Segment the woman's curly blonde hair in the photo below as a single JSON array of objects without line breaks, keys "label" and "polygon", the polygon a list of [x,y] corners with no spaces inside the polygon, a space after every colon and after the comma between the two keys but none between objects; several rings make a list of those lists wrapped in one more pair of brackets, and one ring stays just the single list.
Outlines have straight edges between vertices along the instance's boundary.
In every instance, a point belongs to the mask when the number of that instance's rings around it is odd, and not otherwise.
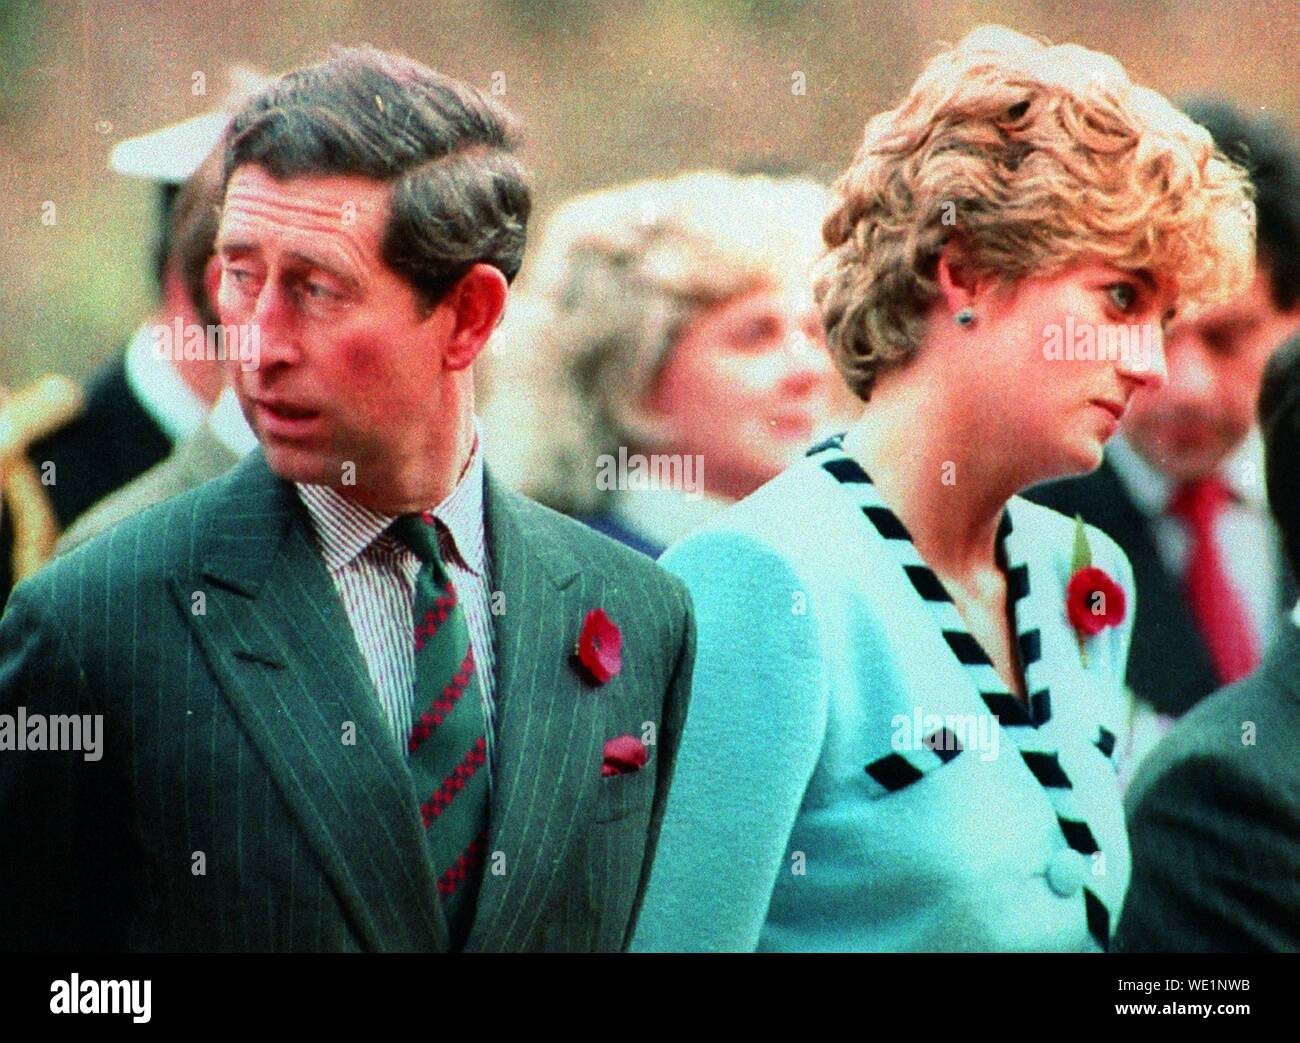
[{"label": "woman's curly blonde hair", "polygon": [[489,429],[488,452],[497,474],[544,504],[575,515],[605,510],[608,494],[596,488],[597,457],[627,446],[628,452],[652,452],[659,448],[660,424],[643,407],[674,345],[688,324],[708,308],[769,284],[778,288],[792,279],[805,279],[821,249],[818,228],[831,200],[827,189],[811,180],[704,171],[628,184],[580,196],[561,206],[550,219],[528,262],[519,292],[494,338],[493,397],[484,415]]},{"label": "woman's curly blonde hair", "polygon": [[865,401],[880,370],[910,359],[921,339],[926,314],[937,298],[936,261],[949,240],[970,270],[1009,284],[1028,276],[1050,275],[1089,257],[1129,270],[1145,269],[1172,280],[1180,307],[1194,307],[1233,295],[1247,285],[1253,271],[1255,214],[1245,171],[1222,156],[1207,133],[1155,91],[1133,84],[1117,60],[1076,45],[1052,46],[999,26],[985,26],[931,60],[902,103],[870,120],[856,156],[834,187],[838,200],[822,225],[826,251],[815,274],[815,290],[836,362],[850,387]]}]

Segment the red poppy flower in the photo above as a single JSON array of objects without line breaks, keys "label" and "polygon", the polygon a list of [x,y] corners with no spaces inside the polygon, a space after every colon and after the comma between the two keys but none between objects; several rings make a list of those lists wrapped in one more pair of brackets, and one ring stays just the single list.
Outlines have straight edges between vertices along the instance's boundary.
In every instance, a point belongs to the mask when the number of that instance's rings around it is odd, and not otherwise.
[{"label": "red poppy flower", "polygon": [[637,771],[646,764],[648,757],[647,749],[643,741],[635,735],[630,734],[617,737],[605,742],[603,752],[602,776],[609,776]]},{"label": "red poppy flower", "polygon": [[1107,627],[1117,626],[1124,621],[1126,610],[1126,600],[1124,591],[1105,571],[1089,565],[1076,571],[1069,581],[1066,592],[1067,612],[1070,623],[1080,635],[1091,637]]},{"label": "red poppy flower", "polygon": [[603,684],[621,671],[621,631],[601,608],[590,610],[584,620],[576,651],[578,660],[596,684]]}]

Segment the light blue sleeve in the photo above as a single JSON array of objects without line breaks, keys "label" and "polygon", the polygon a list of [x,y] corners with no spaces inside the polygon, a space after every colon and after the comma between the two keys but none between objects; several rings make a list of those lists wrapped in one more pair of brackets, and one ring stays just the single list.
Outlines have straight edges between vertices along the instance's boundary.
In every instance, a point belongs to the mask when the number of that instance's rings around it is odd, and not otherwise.
[{"label": "light blue sleeve", "polygon": [[785,863],[790,833],[821,750],[826,724],[827,704],[811,599],[795,573],[776,552],[737,532],[715,531],[695,535],[669,551],[660,564],[686,582],[695,604],[698,638],[691,699],[653,869],[632,946],[633,951],[751,951],[756,948],[777,877]]}]

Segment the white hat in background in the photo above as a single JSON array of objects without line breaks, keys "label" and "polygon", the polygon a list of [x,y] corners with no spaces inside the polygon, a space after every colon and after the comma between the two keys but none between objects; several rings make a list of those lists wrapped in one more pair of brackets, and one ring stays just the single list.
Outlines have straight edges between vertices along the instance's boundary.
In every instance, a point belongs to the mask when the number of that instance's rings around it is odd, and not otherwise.
[{"label": "white hat in background", "polygon": [[181,184],[188,180],[219,142],[230,121],[246,101],[275,80],[244,66],[235,66],[229,72],[230,89],[216,109],[146,134],[125,139],[114,146],[109,158],[109,166],[115,173],[166,184]]}]

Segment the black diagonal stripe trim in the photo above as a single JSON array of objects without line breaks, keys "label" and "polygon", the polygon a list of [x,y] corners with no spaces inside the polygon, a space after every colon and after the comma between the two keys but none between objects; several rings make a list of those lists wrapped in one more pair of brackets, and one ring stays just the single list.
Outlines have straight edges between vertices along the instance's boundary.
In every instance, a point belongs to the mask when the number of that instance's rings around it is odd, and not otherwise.
[{"label": "black diagonal stripe trim", "polygon": [[1028,570],[1026,565],[1020,564],[1011,569],[1008,575],[1008,595],[1013,603],[1027,596],[1030,591]]},{"label": "black diagonal stripe trim", "polygon": [[905,759],[896,753],[891,753],[865,766],[866,773],[887,790],[896,791],[920,779],[923,773]]},{"label": "black diagonal stripe trim", "polygon": [[950,597],[940,581],[930,568],[925,566],[908,564],[903,567],[914,587],[924,600],[932,602],[951,602]]},{"label": "black diagonal stripe trim", "polygon": [[1072,783],[1060,765],[1057,753],[1022,751],[1024,761],[1041,785],[1048,788],[1071,789]]},{"label": "black diagonal stripe trim", "polygon": [[1018,640],[1022,664],[1027,667],[1037,662],[1041,656],[1041,632],[1036,628],[1018,636]]},{"label": "black diagonal stripe trim", "polygon": [[1091,890],[1085,888],[1084,893],[1087,921],[1089,931],[1104,951],[1109,951],[1110,947],[1109,922],[1109,913],[1104,904]]},{"label": "black diagonal stripe trim", "polygon": [[961,663],[965,665],[993,665],[978,643],[970,634],[963,631],[943,630],[943,636]]},{"label": "black diagonal stripe trim", "polygon": [[999,692],[980,692],[991,713],[997,717],[1002,725],[1023,726],[1030,726],[1032,723],[1022,702],[1011,693]]},{"label": "black diagonal stripe trim", "polygon": [[1048,722],[1051,718],[1051,704],[1050,689],[1045,688],[1036,693],[1032,693],[1029,698],[1034,726],[1040,726]]},{"label": "black diagonal stripe trim", "polygon": [[870,484],[870,478],[857,462],[849,458],[842,457],[825,462],[822,466],[825,470],[843,484]]},{"label": "black diagonal stripe trim", "polygon": [[828,449],[840,447],[847,432],[835,434],[816,444],[807,450],[805,455],[809,457]]},{"label": "black diagonal stripe trim", "polygon": [[1013,527],[1009,512],[1004,509],[1003,513],[1000,519],[999,526],[996,538],[1000,542],[1005,540],[1008,535],[1013,531]]},{"label": "black diagonal stripe trim", "polygon": [[1087,823],[1078,820],[1066,819],[1058,814],[1058,822],[1071,848],[1087,856],[1096,853],[1099,849],[1094,837]]},{"label": "black diagonal stripe trim", "polygon": [[923,739],[924,745],[935,753],[943,763],[947,763],[954,759],[963,749],[959,739],[952,731],[945,727],[937,730]]},{"label": "black diagonal stripe trim", "polygon": [[901,521],[891,510],[885,507],[873,507],[869,506],[863,508],[864,513],[873,524],[883,538],[893,540],[904,540],[911,541],[910,534]]},{"label": "black diagonal stripe trim", "polygon": [[1115,749],[1116,741],[1116,736],[1103,726],[1099,728],[1099,736],[1096,742],[1097,746],[1105,756],[1110,757]]}]

